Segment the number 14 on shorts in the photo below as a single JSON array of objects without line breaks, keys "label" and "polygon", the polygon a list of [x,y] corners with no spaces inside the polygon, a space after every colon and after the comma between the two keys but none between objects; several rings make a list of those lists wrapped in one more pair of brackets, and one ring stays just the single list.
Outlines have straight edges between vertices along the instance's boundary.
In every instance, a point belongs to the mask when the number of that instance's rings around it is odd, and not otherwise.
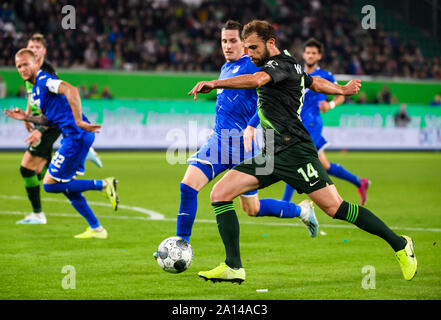
[{"label": "number 14 on shorts", "polygon": [[306,173],[302,167],[297,170],[297,172],[298,172],[302,175],[306,182],[310,182],[310,178],[316,177],[314,178],[318,179],[319,177],[318,173],[310,162],[306,166]]}]

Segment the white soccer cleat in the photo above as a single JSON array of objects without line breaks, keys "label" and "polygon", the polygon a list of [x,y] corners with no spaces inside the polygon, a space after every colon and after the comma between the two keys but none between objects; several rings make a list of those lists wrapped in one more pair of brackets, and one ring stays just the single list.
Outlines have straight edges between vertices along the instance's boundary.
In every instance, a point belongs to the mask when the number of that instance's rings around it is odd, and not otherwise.
[{"label": "white soccer cleat", "polygon": [[87,159],[91,161],[96,164],[100,169],[101,167],[102,169],[103,165],[101,161],[100,158],[97,153],[93,148],[94,147],[90,147],[89,151],[87,155]]},{"label": "white soccer cleat", "polygon": [[34,212],[30,214],[23,219],[16,222],[16,224],[47,224],[47,220],[44,213],[42,212],[38,213],[34,213]]},{"label": "white soccer cleat", "polygon": [[317,219],[315,215],[313,203],[312,201],[306,199],[304,200],[298,204],[302,208],[301,213],[299,217],[301,221],[305,224],[311,237],[316,237],[318,233],[319,228],[319,224]]}]

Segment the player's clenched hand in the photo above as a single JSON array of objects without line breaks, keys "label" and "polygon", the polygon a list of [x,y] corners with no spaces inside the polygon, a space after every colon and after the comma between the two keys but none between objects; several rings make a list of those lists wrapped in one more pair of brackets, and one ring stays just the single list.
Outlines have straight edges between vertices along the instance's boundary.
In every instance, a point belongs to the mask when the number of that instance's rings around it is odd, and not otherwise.
[{"label": "player's clenched hand", "polygon": [[91,124],[84,121],[81,121],[77,123],[77,126],[82,129],[86,131],[92,132],[95,133],[99,133],[99,131],[98,131],[101,127],[101,125],[95,124]]},{"label": "player's clenched hand", "polygon": [[358,93],[360,89],[361,85],[361,80],[357,79],[356,80],[352,80],[347,83],[343,88],[344,93],[343,94],[347,96],[352,95],[354,95]]},{"label": "player's clenched hand", "polygon": [[198,82],[194,88],[187,94],[190,95],[194,95],[194,100],[196,100],[198,95],[198,93],[208,93],[214,89],[214,85],[212,81],[201,81],[203,82]]},{"label": "player's clenched hand", "polygon": [[324,113],[330,110],[331,108],[331,106],[328,101],[324,100],[323,100],[319,102],[319,108],[322,113]]},{"label": "player's clenched hand", "polygon": [[39,144],[40,140],[41,140],[42,134],[39,130],[34,130],[25,140],[25,142],[29,144],[34,147]]},{"label": "player's clenched hand", "polygon": [[252,150],[252,142],[254,141],[255,145],[256,143],[256,128],[248,125],[244,132],[243,136],[244,142],[244,147],[246,152],[248,152]]},{"label": "player's clenched hand", "polygon": [[21,109],[17,107],[12,110],[6,109],[4,110],[5,114],[11,118],[15,119],[16,120],[24,120],[25,118],[25,112]]}]

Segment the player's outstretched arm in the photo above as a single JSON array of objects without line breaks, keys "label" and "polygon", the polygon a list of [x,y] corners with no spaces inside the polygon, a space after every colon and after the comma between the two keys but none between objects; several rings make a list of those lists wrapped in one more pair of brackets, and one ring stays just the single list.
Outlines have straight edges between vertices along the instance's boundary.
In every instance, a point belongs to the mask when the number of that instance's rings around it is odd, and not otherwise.
[{"label": "player's outstretched arm", "polygon": [[313,76],[313,81],[309,88],[311,90],[316,92],[323,93],[329,95],[343,95],[348,96],[352,95],[357,94],[360,89],[361,85],[361,80],[353,80],[349,81],[346,85],[342,86],[331,82],[327,80],[317,76]]},{"label": "player's outstretched arm", "polygon": [[6,109],[4,110],[5,114],[11,118],[18,120],[24,121],[31,122],[38,125],[46,126],[50,126],[51,124],[44,115],[40,116],[33,116],[29,114],[27,114],[20,108],[17,107],[12,110]]},{"label": "player's outstretched arm", "polygon": [[271,77],[267,73],[263,72],[257,72],[254,74],[241,75],[226,79],[220,80],[204,81],[197,83],[195,87],[187,95],[194,95],[194,99],[196,100],[199,93],[208,93],[215,89],[250,89],[259,88],[267,83],[271,81]]},{"label": "player's outstretched arm", "polygon": [[71,108],[75,121],[78,127],[84,130],[92,132],[98,133],[101,126],[96,124],[91,124],[84,121],[83,122],[82,115],[81,99],[80,97],[79,90],[75,87],[64,81],[58,80],[59,82],[54,85],[59,87],[53,88],[52,92],[65,95]]}]

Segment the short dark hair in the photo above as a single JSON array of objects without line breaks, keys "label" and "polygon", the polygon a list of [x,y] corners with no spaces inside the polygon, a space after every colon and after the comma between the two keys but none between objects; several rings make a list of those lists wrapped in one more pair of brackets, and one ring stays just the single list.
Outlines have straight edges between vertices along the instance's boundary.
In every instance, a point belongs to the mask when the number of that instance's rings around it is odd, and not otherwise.
[{"label": "short dark hair", "polygon": [[319,53],[322,54],[324,50],[323,44],[321,42],[314,38],[309,38],[305,43],[303,47],[304,51],[306,48],[307,47],[315,47],[317,48]]},{"label": "short dark hair", "polygon": [[243,26],[242,24],[236,21],[232,20],[229,20],[223,25],[222,30],[238,30],[239,36],[241,40],[243,40],[242,36]]},{"label": "short dark hair", "polygon": [[267,41],[272,38],[277,39],[276,31],[272,24],[266,21],[262,20],[253,20],[244,26],[244,28],[242,34],[243,39],[245,39],[249,37],[252,33],[256,33],[259,38],[266,42]]},{"label": "short dark hair", "polygon": [[47,48],[47,44],[45,39],[43,35],[44,34],[38,33],[36,33],[32,35],[28,42],[31,41],[35,41],[39,42],[46,48]]}]

